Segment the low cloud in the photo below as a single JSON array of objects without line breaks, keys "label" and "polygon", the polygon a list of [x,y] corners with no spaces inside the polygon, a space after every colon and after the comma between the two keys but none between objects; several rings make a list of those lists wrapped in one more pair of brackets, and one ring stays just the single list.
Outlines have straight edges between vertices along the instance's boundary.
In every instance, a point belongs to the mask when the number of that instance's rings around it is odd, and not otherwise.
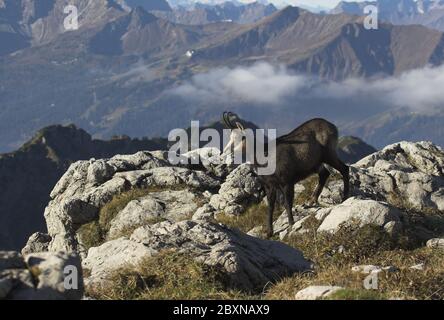
[{"label": "low cloud", "polygon": [[188,82],[173,90],[174,93],[186,98],[193,99],[216,99],[220,101],[234,101],[263,104],[270,104],[274,105],[283,103],[287,99],[293,96],[294,93],[307,86],[307,81],[306,77],[294,74],[282,66],[275,66],[265,63],[259,63],[249,67],[240,67],[232,69],[228,68],[219,68],[206,73],[196,75]]},{"label": "low cloud", "polygon": [[438,67],[427,67],[407,72],[401,75],[371,80],[363,79],[349,79],[339,82],[328,82],[309,76],[297,74],[282,66],[273,66],[267,63],[259,63],[249,67],[227,68],[218,68],[205,73],[196,75],[189,81],[173,90],[174,94],[193,100],[230,102],[235,104],[252,103],[259,105],[275,106],[292,104],[296,105],[301,101],[305,102],[318,99],[347,103],[350,99],[363,102],[358,107],[368,107],[374,104],[383,105],[389,108],[408,108],[416,112],[428,112],[438,108],[444,107],[444,92],[441,88],[444,81],[444,66]]},{"label": "low cloud", "polygon": [[444,81],[444,66],[438,67],[429,67],[410,71],[395,77],[389,77],[377,80],[349,79],[339,83],[331,82],[314,90],[315,95],[340,99],[346,99],[352,97],[362,97],[369,100],[383,102],[389,106],[410,108],[412,111],[423,112],[427,112],[437,108],[444,107],[444,90],[440,89]]}]

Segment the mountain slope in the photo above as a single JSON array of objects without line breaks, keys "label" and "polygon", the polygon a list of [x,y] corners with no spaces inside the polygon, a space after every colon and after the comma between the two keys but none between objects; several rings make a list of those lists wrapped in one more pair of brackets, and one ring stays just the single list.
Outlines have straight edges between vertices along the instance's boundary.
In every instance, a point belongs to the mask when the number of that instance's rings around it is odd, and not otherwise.
[{"label": "mountain slope", "polygon": [[126,15],[106,24],[90,41],[90,48],[93,53],[106,55],[135,54],[140,54],[156,52],[161,52],[164,54],[182,48],[186,48],[190,43],[194,43],[198,41],[197,35],[183,28],[178,27],[165,20],[160,19],[138,7]]},{"label": "mountain slope", "polygon": [[378,7],[379,11],[379,19],[398,25],[419,24],[431,28],[444,31],[444,2],[440,0],[379,0],[377,1],[349,2],[341,1],[330,13],[336,14],[339,13],[345,13],[357,15],[364,15],[364,7],[368,5],[374,5]]},{"label": "mountain slope", "polygon": [[211,61],[216,62],[220,60],[241,63],[262,60],[279,61],[301,72],[314,74],[329,79],[338,80],[354,76],[364,76],[368,77],[380,74],[395,75],[411,69],[423,67],[430,63],[439,64],[443,63],[442,56],[443,36],[441,32],[435,31],[419,26],[393,26],[389,24],[381,24],[379,30],[365,30],[360,17],[344,15],[317,15],[301,9],[292,7],[288,7],[255,24],[244,27],[229,35],[220,42],[197,50],[194,59],[199,62]]},{"label": "mountain slope", "polygon": [[361,121],[357,121],[343,127],[343,132],[346,134],[359,136],[369,143],[377,147],[381,147],[387,144],[393,143],[394,141],[405,140],[418,141],[422,140],[433,141],[440,145],[444,145],[444,130],[442,126],[444,119],[444,113],[442,110],[427,114],[416,113],[408,110],[397,110],[382,113]]},{"label": "mountain slope", "polygon": [[339,138],[338,147],[338,154],[341,160],[349,164],[353,164],[364,158],[369,155],[378,151],[375,148],[369,145],[359,138],[350,136],[349,136]]},{"label": "mountain slope", "polygon": [[[275,65],[284,64],[290,72],[295,71],[328,80],[340,80],[351,77],[372,77],[397,75],[407,70],[424,67],[429,64],[440,65],[444,60],[444,38],[441,32],[420,26],[398,26],[382,23],[379,30],[365,30],[362,25],[362,18],[345,14],[331,15],[314,14],[298,8],[288,7],[252,24],[241,25],[227,22],[219,22],[203,25],[188,25],[176,24],[151,14],[140,8],[127,12],[113,1],[96,1],[97,15],[110,18],[85,20],[80,29],[57,35],[52,39],[0,58],[0,95],[2,110],[0,114],[0,150],[7,151],[16,149],[38,129],[54,123],[74,123],[101,138],[107,138],[115,134],[127,134],[131,136],[166,136],[171,129],[189,126],[189,120],[194,119],[209,122],[219,117],[225,102],[212,99],[200,103],[173,94],[174,89],[193,80],[195,75],[228,67],[248,66],[257,61],[265,61]],[[287,123],[283,130],[290,129],[305,116],[320,116],[332,118],[331,113],[296,115],[295,108],[273,115],[272,125]],[[245,113],[261,126],[269,123],[270,116],[256,109],[257,105],[241,102],[229,108],[236,112],[245,107],[253,111]],[[332,120],[339,123],[350,121],[347,115],[334,114]],[[302,109],[305,113],[313,101],[308,101]],[[56,0],[56,6],[62,6],[64,0]]]},{"label": "mountain slope", "polygon": [[[47,0],[43,1],[33,0],[2,0],[0,3],[0,26],[5,23],[13,27],[14,30],[20,30],[19,34],[29,40],[24,43],[22,39],[16,49],[22,49],[33,45],[37,45],[51,41],[61,35],[71,31],[65,29],[64,23],[69,14],[64,12],[68,5],[77,7],[79,28],[84,29],[91,28],[113,19],[125,13],[122,7],[113,0]],[[1,50],[0,54],[5,54],[14,52],[10,50]]]}]

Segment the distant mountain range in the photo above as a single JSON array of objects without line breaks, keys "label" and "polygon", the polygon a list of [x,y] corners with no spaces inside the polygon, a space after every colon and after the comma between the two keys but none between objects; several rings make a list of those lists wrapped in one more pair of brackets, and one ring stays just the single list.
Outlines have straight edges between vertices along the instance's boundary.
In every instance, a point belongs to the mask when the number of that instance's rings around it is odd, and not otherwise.
[{"label": "distant mountain range", "polygon": [[198,3],[191,7],[182,7],[169,11],[151,11],[154,15],[176,23],[192,25],[201,25],[209,23],[221,22],[225,21],[234,22],[242,24],[253,23],[277,11],[276,7],[271,4],[266,5],[256,2],[244,5],[235,4],[231,2],[225,2],[221,4],[211,5]]},{"label": "distant mountain range", "polygon": [[[171,129],[189,126],[190,119],[199,119],[203,123],[214,121],[227,108],[239,111],[262,127],[266,125],[279,126],[283,130],[291,129],[310,116],[325,116],[339,124],[348,133],[362,132],[369,122],[351,117],[349,112],[334,110],[314,115],[311,99],[298,108],[289,106],[278,112],[264,112],[263,108],[245,101],[233,104],[213,99],[198,103],[170,93],[177,87],[187,83],[197,75],[214,70],[247,66],[264,61],[274,65],[283,65],[291,72],[298,72],[328,81],[339,81],[350,77],[365,78],[399,75],[406,71],[430,65],[441,65],[444,60],[444,37],[442,32],[417,25],[396,25],[381,23],[379,30],[366,30],[362,25],[363,18],[347,14],[317,14],[295,7],[288,7],[252,23],[241,24],[221,20],[201,25],[175,23],[155,15],[171,15],[170,7],[150,12],[140,7],[130,8],[135,2],[119,0],[0,0],[0,107],[0,151],[15,150],[36,131],[48,125],[73,123],[84,128],[98,138],[108,138],[115,134],[127,134],[131,136],[166,136]],[[63,10],[68,3],[79,7],[79,31],[65,30],[63,22],[66,16]],[[267,13],[263,10],[267,5],[237,6],[244,13],[237,16],[239,21],[254,20]],[[375,134],[360,134],[377,147],[391,142],[384,135],[378,141]],[[248,8],[260,8],[260,14],[247,15]],[[223,5],[210,10],[230,9],[231,5]],[[361,127],[354,127],[349,124],[362,123]],[[412,126],[404,131],[416,132]],[[441,137],[437,144],[444,143]]]},{"label": "distant mountain range", "polygon": [[444,31],[444,1],[440,0],[380,0],[376,1],[350,2],[342,1],[330,12],[334,14],[343,13],[358,15],[364,15],[364,7],[368,5],[375,5],[378,7],[379,15],[379,19],[397,25],[418,24],[439,30]]},{"label": "distant mountain range", "polygon": [[380,146],[382,141],[392,142],[401,140],[412,141],[428,140],[429,141],[436,141],[442,146],[444,146],[444,128],[442,124],[444,121],[444,111],[440,110],[429,114],[425,114],[406,110],[397,110],[384,112],[363,120],[352,122],[342,127],[344,134],[355,135],[360,137],[369,143],[376,146]]}]

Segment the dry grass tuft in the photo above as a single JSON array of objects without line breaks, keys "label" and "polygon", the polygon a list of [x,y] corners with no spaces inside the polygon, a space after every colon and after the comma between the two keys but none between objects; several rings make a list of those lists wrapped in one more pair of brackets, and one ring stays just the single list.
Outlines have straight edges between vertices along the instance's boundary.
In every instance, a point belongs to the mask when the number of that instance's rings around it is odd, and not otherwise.
[{"label": "dry grass tuft", "polygon": [[[262,226],[263,230],[266,230],[267,212],[267,205],[262,202],[261,203],[252,205],[248,208],[246,212],[241,215],[237,216],[229,215],[223,213],[216,216],[217,221],[230,227],[238,229],[246,233],[255,227]],[[281,208],[277,208],[275,211],[274,218],[275,220],[279,217]]]},{"label": "dry grass tuft", "polygon": [[127,267],[113,273],[109,278],[111,285],[107,287],[99,288],[87,288],[87,295],[95,299],[108,300],[158,300],[169,299],[173,300],[222,299],[243,299],[254,298],[237,291],[226,289],[223,275],[216,269],[195,261],[191,256],[172,251],[165,251],[154,257],[146,259],[136,267]]},{"label": "dry grass tuft", "polygon": [[[112,200],[106,204],[100,209],[99,216],[99,220],[81,226],[77,232],[80,238],[82,243],[87,249],[99,246],[107,240],[107,234],[111,226],[111,222],[117,215],[123,209],[132,201],[148,195],[152,193],[167,190],[182,190],[186,187],[183,185],[179,185],[175,186],[162,187],[158,186],[152,186],[145,188],[135,188],[121,194],[114,196]],[[132,233],[138,226],[134,228],[128,228],[121,233],[121,237]],[[151,223],[154,224],[163,220],[162,219],[153,219]]]},{"label": "dry grass tuft", "polygon": [[[315,273],[296,275],[283,279],[267,291],[266,299],[294,299],[295,294],[300,290],[312,285],[329,285],[340,286],[346,288],[333,295],[328,299],[358,300],[365,299],[444,299],[444,251],[434,250],[427,248],[411,249],[409,245],[404,238],[392,238],[377,226],[366,226],[362,228],[350,227],[344,227],[335,235],[314,232],[318,224],[314,218],[304,227],[309,230],[306,234],[296,236],[286,239],[287,243],[301,250],[307,258],[311,259],[316,264]],[[352,267],[359,265],[393,266],[400,269],[396,272],[385,272],[378,275],[378,290],[364,290],[364,281],[367,275],[352,272]],[[422,263],[427,267],[423,270],[414,270],[409,267]]]}]

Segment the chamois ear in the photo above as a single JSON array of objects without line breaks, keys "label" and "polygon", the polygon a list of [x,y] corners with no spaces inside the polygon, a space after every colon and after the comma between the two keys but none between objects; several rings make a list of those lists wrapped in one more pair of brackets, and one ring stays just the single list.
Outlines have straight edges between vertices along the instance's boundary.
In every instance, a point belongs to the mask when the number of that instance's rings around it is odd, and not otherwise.
[{"label": "chamois ear", "polygon": [[245,131],[245,128],[242,123],[238,122],[236,122],[236,125],[239,130],[244,131]]}]

